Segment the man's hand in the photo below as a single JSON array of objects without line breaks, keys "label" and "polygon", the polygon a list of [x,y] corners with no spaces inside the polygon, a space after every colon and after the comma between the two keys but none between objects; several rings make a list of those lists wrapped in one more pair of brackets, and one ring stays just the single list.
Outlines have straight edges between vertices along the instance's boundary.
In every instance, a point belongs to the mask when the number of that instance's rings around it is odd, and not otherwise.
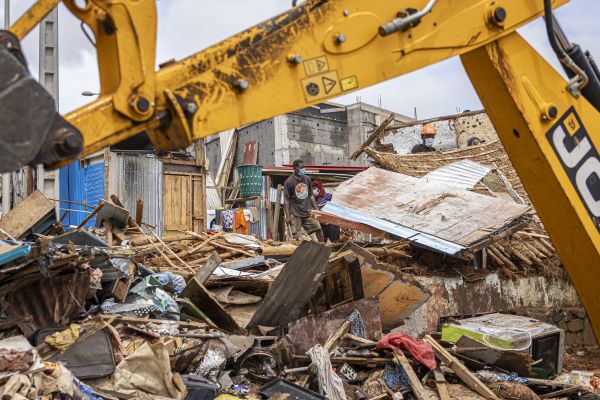
[{"label": "man's hand", "polygon": [[318,206],[317,205],[316,200],[314,196],[314,195],[311,194],[310,197],[310,202],[313,208],[313,209],[318,210],[319,210]]}]

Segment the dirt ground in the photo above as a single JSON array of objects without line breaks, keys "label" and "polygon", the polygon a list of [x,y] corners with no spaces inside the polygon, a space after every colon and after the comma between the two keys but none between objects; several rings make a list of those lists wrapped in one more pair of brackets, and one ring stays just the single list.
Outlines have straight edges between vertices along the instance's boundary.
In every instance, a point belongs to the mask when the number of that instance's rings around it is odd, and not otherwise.
[{"label": "dirt ground", "polygon": [[[600,347],[596,346],[572,346],[565,349],[565,353],[563,367],[566,370],[580,370],[600,373]],[[583,352],[583,355],[577,355],[577,352]]]}]

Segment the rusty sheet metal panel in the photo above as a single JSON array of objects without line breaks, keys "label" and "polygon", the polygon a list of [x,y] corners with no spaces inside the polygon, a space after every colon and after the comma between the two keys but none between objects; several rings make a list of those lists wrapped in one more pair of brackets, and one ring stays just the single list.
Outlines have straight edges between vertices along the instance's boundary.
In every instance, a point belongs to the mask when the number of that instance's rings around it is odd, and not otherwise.
[{"label": "rusty sheet metal panel", "polygon": [[492,171],[492,168],[470,160],[461,160],[441,167],[429,173],[422,178],[428,181],[457,186],[467,189],[471,189],[489,173]]},{"label": "rusty sheet metal panel", "polygon": [[288,260],[268,291],[259,308],[248,325],[247,329],[257,326],[284,326],[288,323],[297,319],[302,309],[314,295],[325,274],[325,270],[329,262],[329,256],[332,249],[311,241],[303,241]]},{"label": "rusty sheet metal panel", "polygon": [[137,199],[141,198],[144,204],[143,213],[143,222],[156,227],[156,233],[161,236],[163,232],[162,202],[163,184],[163,163],[152,154],[143,154],[111,153],[109,171],[109,194],[116,194],[128,210],[135,211]]},{"label": "rusty sheet metal panel", "polygon": [[63,327],[78,313],[84,311],[81,306],[85,303],[85,299],[90,285],[90,270],[86,270],[48,278],[43,277],[37,280],[24,282],[15,287],[6,297],[7,306],[6,313],[10,320],[30,316],[31,320],[18,325],[26,336],[41,328]]},{"label": "rusty sheet metal panel", "polygon": [[463,248],[472,247],[503,230],[519,223],[531,207],[496,198],[483,195],[459,188],[372,167],[340,185],[334,192],[333,201],[325,206],[323,211],[336,215],[342,212],[346,213],[340,217],[373,226],[426,247],[453,255],[458,253]]},{"label": "rusty sheet metal panel", "polygon": [[317,343],[324,345],[330,335],[336,331],[355,309],[360,312],[365,328],[367,339],[377,341],[382,337],[382,330],[381,321],[379,313],[379,303],[376,298],[372,297],[355,301],[335,308],[315,316],[309,316],[293,322],[288,325],[289,329],[288,335],[294,347],[294,354],[303,354]]}]

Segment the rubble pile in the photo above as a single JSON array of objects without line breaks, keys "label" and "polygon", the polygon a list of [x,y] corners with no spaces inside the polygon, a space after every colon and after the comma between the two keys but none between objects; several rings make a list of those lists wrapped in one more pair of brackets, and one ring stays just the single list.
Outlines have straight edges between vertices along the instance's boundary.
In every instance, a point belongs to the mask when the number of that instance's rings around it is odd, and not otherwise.
[{"label": "rubble pile", "polygon": [[563,341],[558,340],[546,349],[541,344],[565,334],[558,328],[532,319],[502,314],[449,318],[441,322],[438,331],[419,339],[402,332],[402,324],[433,295],[413,275],[392,266],[410,261],[416,252],[407,240],[382,240],[380,244],[332,243],[325,245],[310,241],[287,243],[261,241],[249,235],[220,232],[199,233],[186,231],[160,238],[151,227],[129,213],[116,198],[101,202],[90,214],[96,217],[96,228],[61,231],[51,216],[52,203],[37,192],[0,221],[0,398],[7,399],[234,399],[238,398],[311,399],[413,399],[422,400],[462,398],[509,399],[594,398],[600,379],[593,374],[581,372],[562,374]]},{"label": "rubble pile", "polygon": [[[430,153],[400,155],[378,151],[368,147],[364,150],[380,168],[413,177],[438,180],[440,175],[450,180],[446,183],[461,184],[452,180],[452,172],[458,172],[458,176],[472,174],[472,167],[489,167],[489,171],[479,177],[469,189],[476,193],[501,199],[506,199],[519,204],[531,205],[528,195],[500,141],[495,141],[457,149],[438,151]],[[517,231],[504,233],[495,243],[489,244],[486,248],[490,263],[508,277],[519,275],[540,275],[566,278],[564,270],[549,237],[532,207],[528,214],[528,222]],[[442,170],[446,174],[439,174]]]}]

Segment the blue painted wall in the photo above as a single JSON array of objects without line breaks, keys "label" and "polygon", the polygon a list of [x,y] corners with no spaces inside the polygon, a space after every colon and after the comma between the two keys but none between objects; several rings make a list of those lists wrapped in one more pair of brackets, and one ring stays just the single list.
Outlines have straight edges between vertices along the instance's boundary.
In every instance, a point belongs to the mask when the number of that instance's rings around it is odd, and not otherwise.
[{"label": "blue painted wall", "polygon": [[[104,162],[99,162],[90,164],[83,168],[80,167],[80,162],[76,161],[69,165],[60,169],[60,200],[65,200],[83,203],[95,207],[104,196],[105,187]],[[64,227],[76,226],[94,209],[61,201],[60,217],[67,211],[67,215],[63,221]],[[95,227],[95,217],[86,223],[85,227]]]}]

